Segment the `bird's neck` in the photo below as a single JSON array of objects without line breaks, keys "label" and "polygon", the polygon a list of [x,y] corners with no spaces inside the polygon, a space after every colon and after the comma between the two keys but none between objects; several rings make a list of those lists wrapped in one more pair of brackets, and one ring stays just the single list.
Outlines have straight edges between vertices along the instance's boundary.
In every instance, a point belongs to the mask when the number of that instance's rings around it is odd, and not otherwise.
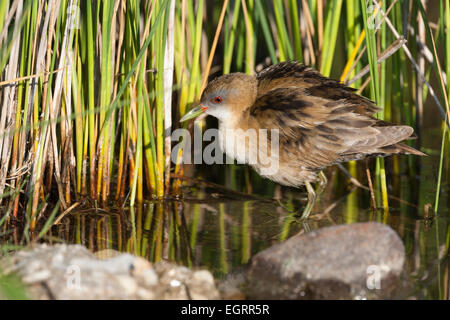
[{"label": "bird's neck", "polygon": [[218,119],[219,123],[219,130],[228,129],[241,129],[246,130],[248,127],[248,113],[249,115],[248,109],[246,109],[242,111],[235,112],[230,116],[224,119]]}]

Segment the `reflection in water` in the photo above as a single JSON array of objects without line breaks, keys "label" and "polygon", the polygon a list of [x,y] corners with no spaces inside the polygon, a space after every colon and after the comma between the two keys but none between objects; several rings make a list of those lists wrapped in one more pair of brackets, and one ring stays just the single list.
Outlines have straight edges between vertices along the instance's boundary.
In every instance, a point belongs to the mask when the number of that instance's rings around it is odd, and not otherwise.
[{"label": "reflection in water", "polygon": [[[221,277],[247,263],[254,254],[299,232],[305,232],[304,226],[296,221],[296,213],[287,211],[289,204],[283,207],[277,201],[248,199],[233,200],[219,197],[213,200],[203,200],[201,194],[198,199],[189,199],[181,201],[147,202],[139,207],[107,212],[96,212],[92,210],[80,211],[67,217],[50,232],[48,242],[62,241],[81,244],[93,251],[109,249],[132,253],[144,257],[150,261],[169,260],[191,267],[205,267],[213,271],[216,277]],[[406,280],[413,288],[402,294],[402,298],[413,296],[421,298],[448,298],[448,241],[446,237],[449,233],[447,220],[441,218],[430,220],[425,225],[425,220],[411,218],[404,214],[407,210],[401,206],[396,210],[392,209],[388,217],[382,213],[374,215],[370,208],[363,211],[359,210],[357,215],[346,208],[357,190],[353,190],[343,198],[331,203],[322,201],[321,215],[314,215],[308,227],[314,229],[335,224],[369,221],[380,221],[384,220],[396,230],[404,241],[407,257],[407,272],[410,276]],[[436,259],[438,251],[440,255],[440,264]]]},{"label": "reflection in water", "polygon": [[218,275],[227,273],[236,266],[247,263],[253,254],[301,230],[301,226],[296,223],[292,213],[280,214],[276,202],[270,201],[242,200],[229,200],[217,199],[213,201],[193,201],[185,203],[179,201],[147,202],[140,206],[123,210],[114,210],[110,212],[100,212],[93,210],[78,211],[66,217],[50,231],[47,237],[49,243],[64,242],[81,244],[93,251],[113,249],[139,255],[151,261],[169,260],[190,266],[208,266]]}]

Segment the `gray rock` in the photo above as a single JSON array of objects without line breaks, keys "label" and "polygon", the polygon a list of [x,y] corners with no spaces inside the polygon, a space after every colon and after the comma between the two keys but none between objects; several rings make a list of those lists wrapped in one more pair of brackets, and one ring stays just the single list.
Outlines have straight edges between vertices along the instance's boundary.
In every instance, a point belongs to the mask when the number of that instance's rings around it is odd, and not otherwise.
[{"label": "gray rock", "polygon": [[154,265],[155,270],[158,275],[160,280],[159,283],[161,299],[177,300],[184,299],[190,299],[194,300],[201,299],[219,299],[220,297],[218,290],[216,288],[213,276],[210,272],[205,270],[193,272],[186,267],[178,266],[164,262],[161,262]]},{"label": "gray rock", "polygon": [[143,258],[124,253],[114,252],[100,252],[95,255],[81,245],[60,245],[48,246],[44,244],[18,252],[0,260],[0,267],[6,275],[14,273],[20,276],[23,282],[28,288],[31,297],[35,299],[219,299],[219,294],[215,286],[214,280],[210,272],[205,270],[193,270],[170,263],[162,262],[152,264]]},{"label": "gray rock", "polygon": [[293,237],[282,243],[269,248],[254,256],[248,271],[247,297],[253,299],[372,299],[389,297],[396,285],[402,272],[405,259],[404,246],[398,235],[388,226],[378,223],[369,222],[323,228],[308,233]]},{"label": "gray rock", "polygon": [[217,287],[223,299],[230,300],[243,300],[246,298],[242,288],[244,288],[246,283],[246,274],[247,270],[245,268],[241,268],[227,274],[222,278],[218,282]]}]

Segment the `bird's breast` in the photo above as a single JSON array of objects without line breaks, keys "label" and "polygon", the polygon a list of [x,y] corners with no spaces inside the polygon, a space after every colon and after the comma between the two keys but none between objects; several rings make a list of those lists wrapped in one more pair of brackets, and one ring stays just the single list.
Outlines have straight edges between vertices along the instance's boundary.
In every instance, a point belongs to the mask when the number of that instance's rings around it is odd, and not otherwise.
[{"label": "bird's breast", "polygon": [[223,123],[219,123],[219,143],[222,150],[227,156],[235,160],[239,163],[251,164],[252,160],[257,154],[257,142],[252,144],[253,135],[252,130],[247,130],[231,125]]},{"label": "bird's breast", "polygon": [[219,132],[218,137],[221,150],[230,158],[234,159],[239,163],[251,165],[260,175],[286,186],[298,186],[304,184],[305,181],[315,181],[317,176],[316,172],[308,170],[307,168],[302,167],[300,159],[290,159],[292,155],[280,154],[280,149],[278,143],[274,143],[274,136],[271,134],[271,139],[267,139],[267,130],[248,128],[245,129],[240,126],[227,123],[219,122]]},{"label": "bird's breast", "polygon": [[278,140],[267,129],[244,126],[226,124],[223,123],[219,125],[219,143],[222,150],[228,157],[234,159],[239,163],[243,163],[251,165],[260,175],[267,176],[277,174],[280,164],[279,149]]}]

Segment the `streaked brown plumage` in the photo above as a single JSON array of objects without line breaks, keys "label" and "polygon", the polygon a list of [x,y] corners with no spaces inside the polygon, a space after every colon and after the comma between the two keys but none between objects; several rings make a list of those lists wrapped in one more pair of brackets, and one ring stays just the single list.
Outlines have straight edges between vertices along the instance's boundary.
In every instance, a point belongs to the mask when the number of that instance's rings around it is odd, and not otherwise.
[{"label": "streaked brown plumage", "polygon": [[[321,169],[337,163],[361,159],[372,156],[385,156],[393,154],[404,154],[425,155],[401,142],[413,136],[413,130],[410,126],[392,124],[375,118],[373,115],[380,110],[372,101],[355,93],[353,89],[345,86],[337,81],[324,77],[318,72],[297,62],[284,62],[265,69],[254,76],[238,73],[223,75],[211,81],[203,92],[200,104],[205,112],[218,118],[221,143],[226,154],[235,158],[240,158],[239,150],[232,150],[223,143],[224,137],[228,139],[230,135],[225,129],[278,129],[280,146],[279,151],[279,168],[278,173],[264,176],[283,185],[292,186],[300,186],[306,184],[310,198],[314,203],[315,195],[310,183],[315,182]],[[307,217],[313,207],[310,203],[302,216]],[[237,145],[244,146],[248,152],[249,145],[244,141],[239,141]],[[259,163],[251,165],[261,174],[261,167]],[[257,149],[249,152],[259,153]],[[262,146],[258,140],[258,149]],[[237,134],[235,139],[242,139]],[[241,160],[248,162],[247,158]]]}]

